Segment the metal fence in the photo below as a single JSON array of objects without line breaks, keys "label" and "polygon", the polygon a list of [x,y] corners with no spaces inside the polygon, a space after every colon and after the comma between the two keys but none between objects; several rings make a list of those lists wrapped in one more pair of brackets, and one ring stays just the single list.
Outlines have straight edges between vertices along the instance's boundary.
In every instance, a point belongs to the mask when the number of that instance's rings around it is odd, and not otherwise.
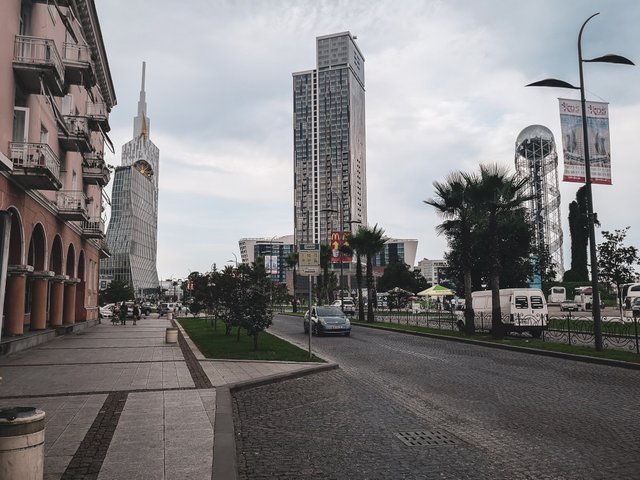
[{"label": "metal fence", "polygon": [[[513,330],[507,333],[511,336],[521,338],[530,338],[537,335],[531,332],[540,331],[540,340],[548,342],[562,343],[582,347],[593,347],[595,343],[594,324],[590,315],[569,313],[548,318],[548,323],[538,315],[516,315],[511,323],[511,315],[503,315],[503,323]],[[603,348],[608,349],[615,349],[640,354],[640,317],[622,316],[602,316],[602,328]],[[395,312],[378,312],[376,316],[377,321],[425,327],[442,330],[455,331],[459,330],[459,321],[464,322],[463,312],[435,311],[429,311],[417,313],[410,311],[397,311]],[[488,333],[491,329],[491,313],[476,313],[475,318],[476,331]],[[546,324],[546,328],[540,328]]]}]

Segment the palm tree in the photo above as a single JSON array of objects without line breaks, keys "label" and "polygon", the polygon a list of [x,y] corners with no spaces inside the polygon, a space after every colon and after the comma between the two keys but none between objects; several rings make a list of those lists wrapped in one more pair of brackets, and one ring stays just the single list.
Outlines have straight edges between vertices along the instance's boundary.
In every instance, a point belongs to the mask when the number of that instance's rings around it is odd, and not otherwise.
[{"label": "palm tree", "polygon": [[437,228],[438,234],[444,234],[450,238],[455,238],[460,244],[462,253],[461,264],[464,280],[465,310],[465,332],[469,335],[475,334],[475,326],[471,292],[472,288],[472,271],[473,263],[471,254],[472,248],[472,235],[474,207],[471,202],[470,194],[478,183],[478,175],[457,172],[450,173],[444,182],[434,182],[435,197],[424,201],[428,205],[433,206],[444,220]]},{"label": "palm tree", "polygon": [[297,311],[297,299],[296,295],[297,287],[297,268],[299,257],[298,251],[291,251],[287,256],[285,260],[287,267],[293,270],[293,312],[296,313]]},{"label": "palm tree", "polygon": [[524,190],[527,183],[527,179],[510,174],[507,168],[496,164],[490,165],[481,165],[479,181],[472,186],[472,200],[477,213],[484,216],[489,240],[490,274],[492,294],[492,337],[498,339],[503,338],[505,333],[501,317],[500,300],[500,257],[499,252],[501,236],[499,232],[499,220],[508,217],[523,209],[526,202],[535,197],[527,194]]},{"label": "palm tree", "polygon": [[363,252],[366,256],[366,276],[368,301],[367,316],[367,322],[372,323],[374,322],[373,302],[374,294],[373,258],[377,253],[383,249],[385,243],[388,239],[384,235],[384,230],[380,228],[376,225],[373,227],[365,227],[361,228],[358,234],[362,233],[363,243],[361,246]]},{"label": "palm tree", "polygon": [[364,322],[365,318],[364,308],[364,304],[362,296],[362,254],[364,246],[363,231],[363,227],[360,227],[355,235],[350,238],[350,247],[354,250],[356,257],[356,279],[358,294],[358,317],[359,321]]}]

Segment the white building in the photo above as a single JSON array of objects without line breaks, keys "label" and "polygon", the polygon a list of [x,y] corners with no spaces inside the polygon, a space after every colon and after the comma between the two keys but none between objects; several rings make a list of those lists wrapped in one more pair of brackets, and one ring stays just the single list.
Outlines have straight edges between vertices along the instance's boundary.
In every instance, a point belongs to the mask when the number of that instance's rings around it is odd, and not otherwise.
[{"label": "white building", "polygon": [[441,276],[439,271],[447,267],[447,261],[440,259],[432,260],[425,258],[418,262],[418,268],[427,282],[433,284],[438,283],[439,279]]}]

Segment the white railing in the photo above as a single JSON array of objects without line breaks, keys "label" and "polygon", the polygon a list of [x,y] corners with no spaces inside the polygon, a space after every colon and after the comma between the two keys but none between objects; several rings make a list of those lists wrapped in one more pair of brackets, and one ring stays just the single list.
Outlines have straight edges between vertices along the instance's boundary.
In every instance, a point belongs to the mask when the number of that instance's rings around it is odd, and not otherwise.
[{"label": "white railing", "polygon": [[65,42],[63,52],[63,60],[70,62],[81,64],[90,65],[90,52],[88,46],[69,43]]},{"label": "white railing", "polygon": [[89,138],[90,136],[88,121],[88,118],[83,116],[63,115],[64,121],[70,136],[80,136]]},{"label": "white railing", "polygon": [[10,156],[15,167],[28,168],[46,168],[52,173],[55,178],[59,180],[60,174],[60,163],[58,158],[53,152],[48,144],[40,143],[10,142]]},{"label": "white railing", "polygon": [[97,102],[95,103],[88,100],[86,109],[87,113],[87,116],[101,120],[106,119],[108,114],[105,102]]},{"label": "white railing", "polygon": [[58,191],[56,195],[56,202],[57,206],[60,211],[86,211],[87,207],[86,196],[83,191],[65,190],[61,191]]},{"label": "white railing", "polygon": [[15,42],[14,61],[21,63],[36,65],[50,65],[54,67],[62,83],[64,79],[64,67],[60,56],[53,40],[42,38],[18,35]]},{"label": "white railing", "polygon": [[104,234],[104,220],[100,217],[93,217],[88,220],[83,222],[83,232],[91,234]]}]

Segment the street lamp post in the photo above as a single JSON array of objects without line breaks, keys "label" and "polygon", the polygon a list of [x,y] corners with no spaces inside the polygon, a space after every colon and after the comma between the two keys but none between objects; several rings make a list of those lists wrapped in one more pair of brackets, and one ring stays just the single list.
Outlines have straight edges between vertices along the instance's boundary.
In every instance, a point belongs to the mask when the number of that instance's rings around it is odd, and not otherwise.
[{"label": "street lamp post", "polygon": [[580,86],[576,87],[562,80],[551,78],[532,83],[526,86],[537,86],[565,88],[580,90],[583,137],[583,147],[585,167],[585,178],[587,198],[587,209],[590,251],[590,263],[592,290],[592,309],[594,326],[595,350],[601,352],[603,348],[602,337],[602,324],[599,291],[597,253],[595,241],[595,229],[590,161],[589,154],[588,129],[586,119],[586,104],[583,71],[583,62],[596,63],[611,63],[629,65],[634,65],[633,61],[618,55],[610,54],[595,58],[584,60],[582,56],[582,49],[581,42],[583,30],[588,22],[600,13],[595,13],[585,21],[579,31],[578,41],[579,74]]}]

